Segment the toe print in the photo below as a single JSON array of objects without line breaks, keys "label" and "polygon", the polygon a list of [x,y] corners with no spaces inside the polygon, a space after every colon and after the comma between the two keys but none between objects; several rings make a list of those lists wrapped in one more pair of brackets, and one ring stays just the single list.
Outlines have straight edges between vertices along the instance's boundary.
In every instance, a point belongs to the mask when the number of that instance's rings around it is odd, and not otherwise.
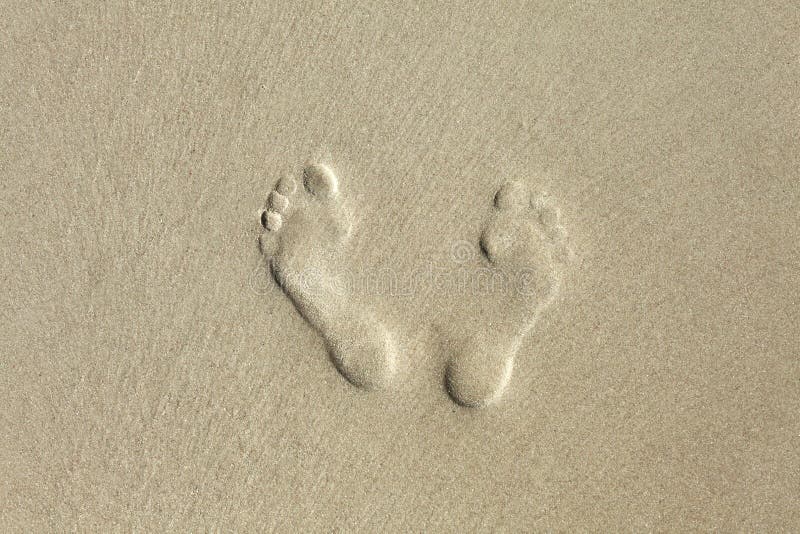
[{"label": "toe print", "polygon": [[[267,209],[263,210],[261,214],[261,225],[270,233],[278,232],[282,228],[284,220],[288,213],[290,205],[289,196],[294,192],[294,188],[289,186],[294,183],[291,179],[282,179],[276,186],[275,190],[270,192],[267,199]],[[267,244],[263,235],[260,241],[262,246],[262,252],[267,253],[270,248],[264,248]],[[279,189],[283,191],[283,193],[279,192]]]},{"label": "toe print", "polygon": [[297,188],[297,185],[295,181],[292,177],[285,177],[280,180],[276,185],[275,190],[282,195],[288,197],[294,194]]},{"label": "toe print", "polygon": [[495,195],[495,207],[502,210],[520,210],[528,205],[530,196],[527,188],[522,182],[516,181],[512,181],[505,184]]},{"label": "toe print", "polygon": [[503,224],[497,224],[488,226],[483,232],[480,239],[480,247],[482,252],[491,263],[499,263],[514,255],[518,246],[523,243],[523,239],[529,239],[530,230],[530,226],[527,221],[512,217]]},{"label": "toe print", "polygon": [[285,213],[289,206],[289,201],[287,197],[276,191],[272,191],[269,196],[268,203],[270,210],[275,212],[281,214]]},{"label": "toe print", "polygon": [[261,225],[269,231],[273,232],[278,231],[281,227],[283,221],[281,215],[275,212],[268,210],[262,211],[261,220]]},{"label": "toe print", "polygon": [[327,166],[323,164],[313,164],[306,167],[303,174],[305,188],[312,196],[324,199],[331,199],[336,197],[338,193],[338,181],[332,170]]}]

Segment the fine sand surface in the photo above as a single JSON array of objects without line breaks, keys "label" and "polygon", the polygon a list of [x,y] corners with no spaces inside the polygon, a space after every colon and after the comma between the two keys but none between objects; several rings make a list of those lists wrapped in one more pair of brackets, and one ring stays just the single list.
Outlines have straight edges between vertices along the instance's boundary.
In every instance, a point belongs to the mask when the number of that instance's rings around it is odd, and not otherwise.
[{"label": "fine sand surface", "polygon": [[659,2],[403,3],[147,3],[3,2],[0,20],[0,277],[0,530],[12,532],[117,531],[373,531],[797,531],[800,523],[800,13],[793,2]]}]

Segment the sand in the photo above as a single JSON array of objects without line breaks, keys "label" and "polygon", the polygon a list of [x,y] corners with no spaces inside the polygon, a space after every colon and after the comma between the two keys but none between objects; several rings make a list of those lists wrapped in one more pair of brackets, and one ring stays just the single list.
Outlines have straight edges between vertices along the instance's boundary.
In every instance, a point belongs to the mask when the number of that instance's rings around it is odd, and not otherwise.
[{"label": "sand", "polygon": [[274,4],[5,3],[0,23],[0,175],[2,179],[0,385],[0,527],[9,532],[116,531],[792,531],[800,528],[800,247],[800,63],[800,15],[791,2],[714,2],[669,7],[637,2],[466,3]]}]

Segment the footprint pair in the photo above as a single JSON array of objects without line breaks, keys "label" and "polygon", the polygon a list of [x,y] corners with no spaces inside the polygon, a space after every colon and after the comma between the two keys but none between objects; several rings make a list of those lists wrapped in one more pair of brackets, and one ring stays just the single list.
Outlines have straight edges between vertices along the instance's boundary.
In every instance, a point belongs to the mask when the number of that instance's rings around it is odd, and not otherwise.
[{"label": "footprint pair", "polygon": [[[388,386],[395,374],[398,349],[394,335],[373,313],[344,293],[337,272],[342,249],[352,233],[352,215],[341,198],[338,177],[327,165],[315,163],[304,167],[301,186],[292,178],[282,178],[268,195],[267,208],[261,213],[261,222],[266,231],[260,236],[259,243],[274,278],[302,316],[319,332],[338,371],[355,386],[367,389],[379,389]],[[509,382],[517,350],[541,311],[552,301],[558,290],[562,269],[569,252],[557,208],[544,196],[532,197],[526,187],[518,182],[509,182],[497,192],[491,216],[480,238],[480,247],[491,270],[502,280],[524,280],[524,285],[498,299],[499,310],[484,308],[492,317],[481,317],[479,313],[473,315],[477,327],[485,330],[478,335],[460,335],[446,344],[455,350],[449,357],[445,375],[448,392],[455,402],[468,407],[485,406],[499,399]],[[501,328],[493,324],[498,312],[504,317]]]}]

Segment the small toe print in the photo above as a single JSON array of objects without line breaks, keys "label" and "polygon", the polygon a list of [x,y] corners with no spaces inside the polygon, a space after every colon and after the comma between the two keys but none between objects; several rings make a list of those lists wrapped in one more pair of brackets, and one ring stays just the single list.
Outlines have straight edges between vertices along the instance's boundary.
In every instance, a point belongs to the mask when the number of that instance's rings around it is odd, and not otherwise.
[{"label": "small toe print", "polygon": [[281,215],[275,212],[271,211],[264,211],[261,218],[262,224],[267,230],[272,231],[276,231],[280,229],[282,225],[283,221]]},{"label": "small toe print", "polygon": [[521,181],[510,181],[501,187],[495,195],[495,206],[500,209],[520,209],[524,207],[528,204],[529,195],[526,187]]},{"label": "small toe print", "polygon": [[481,251],[488,260],[492,262],[496,261],[504,252],[511,248],[515,239],[515,235],[506,228],[495,226],[485,230],[482,234],[479,242]]},{"label": "small toe print", "polygon": [[290,177],[285,177],[280,180],[276,186],[275,190],[280,194],[286,197],[290,196],[296,191],[297,185],[294,179]]},{"label": "small toe print", "polygon": [[271,210],[281,214],[285,212],[288,207],[289,203],[288,198],[280,193],[276,191],[272,191],[269,196],[268,204],[270,209]]},{"label": "small toe print", "polygon": [[338,180],[332,170],[324,164],[313,164],[306,167],[303,172],[305,188],[313,195],[320,198],[327,199],[335,197],[338,193]]}]

